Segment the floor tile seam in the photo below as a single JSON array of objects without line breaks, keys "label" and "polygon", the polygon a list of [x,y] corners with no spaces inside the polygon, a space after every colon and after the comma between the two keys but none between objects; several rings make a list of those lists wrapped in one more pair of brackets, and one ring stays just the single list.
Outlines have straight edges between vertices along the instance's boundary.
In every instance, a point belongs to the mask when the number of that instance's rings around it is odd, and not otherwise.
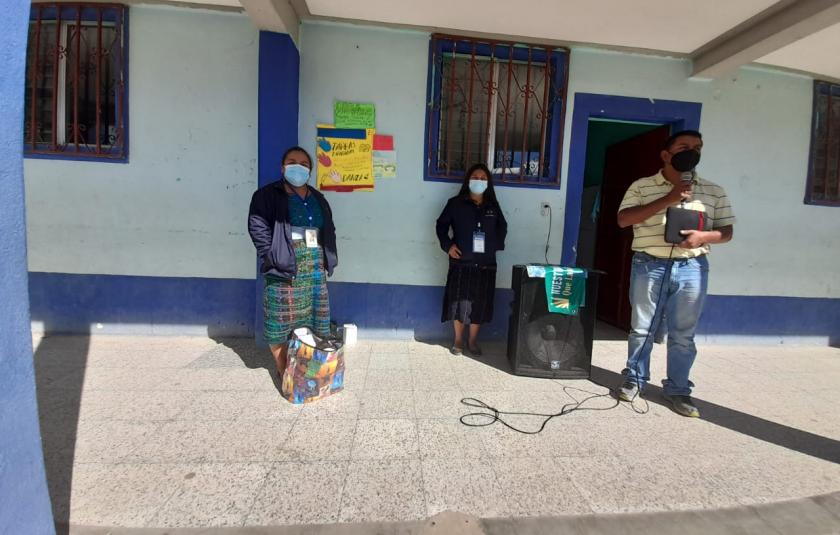
[{"label": "floor tile seam", "polygon": [[[594,514],[598,514],[595,508],[593,497],[584,491],[582,485],[574,480],[576,478],[571,477],[567,469],[564,468],[564,474],[569,482],[575,490],[578,496],[585,501],[588,508]],[[587,456],[592,458],[603,457],[607,457],[619,460],[622,460],[621,456],[613,454],[600,456],[596,455]]]},{"label": "floor tile seam", "polygon": [[262,494],[266,487],[273,468],[269,468],[263,477],[263,480],[256,491],[253,495],[248,511],[244,514],[242,518],[242,522],[240,526],[244,527],[248,525],[248,521],[253,513],[254,507],[255,507],[259,496]]},{"label": "floor tile seam", "polygon": [[339,495],[339,504],[337,514],[339,521],[341,521],[344,508],[344,499],[353,461],[352,457],[353,451],[353,447],[355,443],[359,424],[358,412],[356,414],[352,436],[350,439],[350,450],[348,454],[347,466]]},{"label": "floor tile seam", "polygon": [[166,505],[174,498],[175,494],[180,491],[183,485],[173,485],[173,488],[169,494],[169,496],[165,498],[165,500],[155,508],[154,512],[150,514],[148,518],[144,523],[144,527],[155,527],[150,524],[155,521],[163,510]]},{"label": "floor tile seam", "polygon": [[[264,489],[267,484],[268,478],[272,470],[267,470],[262,483],[257,493],[255,493],[248,511],[243,517],[243,521],[241,525],[245,526],[252,513],[257,500],[257,498]],[[281,446],[282,448],[289,441],[297,425],[299,418],[293,418],[291,424],[284,440],[282,441]],[[299,416],[301,411],[297,411],[296,416]]]},{"label": "floor tile seam", "polygon": [[421,493],[423,504],[423,510],[426,517],[430,515],[428,496],[428,489],[426,484],[426,480],[424,472],[424,466],[421,449],[422,445],[420,439],[420,432],[419,427],[417,424],[418,421],[415,413],[415,418],[412,419],[417,447],[417,461],[420,475]]}]

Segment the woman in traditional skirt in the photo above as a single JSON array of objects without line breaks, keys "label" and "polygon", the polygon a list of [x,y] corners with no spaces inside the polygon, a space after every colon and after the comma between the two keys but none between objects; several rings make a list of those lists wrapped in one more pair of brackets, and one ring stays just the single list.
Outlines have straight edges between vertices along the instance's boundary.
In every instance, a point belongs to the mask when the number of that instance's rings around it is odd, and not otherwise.
[{"label": "woman in traditional skirt", "polygon": [[327,281],[337,264],[336,234],[330,207],[323,195],[308,185],[312,163],[310,155],[302,147],[291,147],[282,157],[282,178],[257,190],[252,197],[249,213],[249,233],[258,253],[260,269],[264,279],[263,305],[264,309],[264,336],[269,345],[281,379],[286,366],[289,336],[293,330],[306,326],[318,336],[325,337],[330,334],[330,314]]},{"label": "woman in traditional skirt", "polygon": [[442,322],[453,321],[455,339],[450,351],[454,356],[463,353],[463,339],[465,325],[469,325],[468,352],[475,356],[481,356],[482,352],[477,344],[477,337],[481,325],[491,321],[493,316],[496,272],[496,252],[504,249],[504,243],[507,231],[507,224],[495,194],[491,173],[484,164],[476,164],[466,172],[459,194],[448,201],[436,224],[436,231],[441,247],[449,256],[449,267],[443,303]]}]

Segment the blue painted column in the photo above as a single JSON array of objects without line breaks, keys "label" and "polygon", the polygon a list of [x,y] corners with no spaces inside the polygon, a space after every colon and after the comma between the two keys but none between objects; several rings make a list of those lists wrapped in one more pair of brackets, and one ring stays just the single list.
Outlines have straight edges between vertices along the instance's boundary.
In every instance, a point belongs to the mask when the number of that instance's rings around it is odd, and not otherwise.
[{"label": "blue painted column", "polygon": [[[258,131],[258,187],[263,186],[277,180],[280,176],[282,154],[287,148],[298,144],[299,92],[299,74],[300,58],[299,51],[289,35],[261,30],[259,38]],[[257,270],[255,327],[254,331],[257,342],[261,344],[263,340],[263,319],[262,300],[263,282]]]},{"label": "blue painted column", "polygon": [[3,4],[3,16],[0,21],[0,122],[3,126],[0,130],[0,533],[41,535],[55,533],[45,474],[37,408],[31,337],[27,280],[26,238],[22,149],[23,143],[23,116],[25,64],[30,0],[6,0]]}]

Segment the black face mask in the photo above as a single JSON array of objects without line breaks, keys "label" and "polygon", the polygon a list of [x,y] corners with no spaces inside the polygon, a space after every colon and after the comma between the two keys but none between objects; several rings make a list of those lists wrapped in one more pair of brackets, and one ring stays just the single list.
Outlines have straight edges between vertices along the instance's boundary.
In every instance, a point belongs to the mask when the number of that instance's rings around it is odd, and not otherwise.
[{"label": "black face mask", "polygon": [[678,172],[687,172],[691,171],[699,164],[701,156],[700,152],[692,149],[687,149],[672,155],[671,164]]}]

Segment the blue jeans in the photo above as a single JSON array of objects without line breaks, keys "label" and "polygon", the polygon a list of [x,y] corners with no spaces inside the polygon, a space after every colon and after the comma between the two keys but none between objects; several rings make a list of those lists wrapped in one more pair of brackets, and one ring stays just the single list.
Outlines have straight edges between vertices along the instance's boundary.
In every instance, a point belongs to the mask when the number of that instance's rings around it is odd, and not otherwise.
[{"label": "blue jeans", "polygon": [[632,309],[631,330],[629,337],[627,366],[624,372],[629,380],[643,387],[650,379],[650,360],[654,336],[664,314],[667,327],[667,377],[663,382],[664,394],[669,395],[690,395],[693,384],[689,379],[690,371],[696,356],[694,338],[696,326],[701,314],[708,287],[708,261],[705,256],[688,259],[660,259],[644,253],[636,252],[632,261],[630,288],[630,300]]}]

